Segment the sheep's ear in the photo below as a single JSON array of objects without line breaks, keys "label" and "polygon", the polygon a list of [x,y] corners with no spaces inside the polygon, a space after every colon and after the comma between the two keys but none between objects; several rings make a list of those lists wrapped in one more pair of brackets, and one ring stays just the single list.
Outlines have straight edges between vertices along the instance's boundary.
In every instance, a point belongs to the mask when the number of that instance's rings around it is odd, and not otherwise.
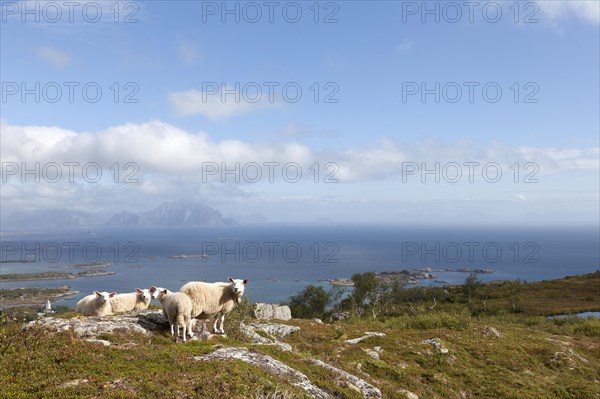
[{"label": "sheep's ear", "polygon": [[168,290],[167,289],[163,289],[163,292],[162,290],[163,294],[167,294]]},{"label": "sheep's ear", "polygon": [[244,279],[243,282],[243,284],[247,284],[248,280],[249,279]]},{"label": "sheep's ear", "polygon": [[232,283],[234,283],[234,281],[232,277],[228,277],[228,281]]},{"label": "sheep's ear", "polygon": [[143,292],[141,289],[137,288],[135,288],[135,291],[138,293],[142,294]]},{"label": "sheep's ear", "polygon": [[153,286],[148,290],[152,293],[155,292],[157,289],[157,287]]},{"label": "sheep's ear", "polygon": [[114,297],[117,293],[116,292],[112,292],[109,294],[109,298],[110,298]]},{"label": "sheep's ear", "polygon": [[103,295],[99,292],[98,291],[94,291],[94,293],[95,295],[100,297],[101,296]]}]

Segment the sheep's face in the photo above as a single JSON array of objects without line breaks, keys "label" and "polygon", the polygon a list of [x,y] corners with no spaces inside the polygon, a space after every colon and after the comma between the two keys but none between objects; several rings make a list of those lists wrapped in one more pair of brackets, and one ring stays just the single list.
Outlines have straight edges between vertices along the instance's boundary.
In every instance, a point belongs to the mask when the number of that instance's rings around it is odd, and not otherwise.
[{"label": "sheep's face", "polygon": [[234,279],[230,277],[228,277],[228,281],[232,284],[232,289],[234,293],[238,298],[238,302],[244,293],[245,285],[248,281],[247,279]]},{"label": "sheep's face", "polygon": [[96,300],[101,304],[107,303],[109,299],[116,295],[116,293],[114,292],[110,293],[106,292],[102,292],[94,291],[94,293],[96,296]]},{"label": "sheep's face", "polygon": [[150,294],[152,299],[158,299],[159,293],[165,289],[161,287],[156,287],[154,286],[149,289]]},{"label": "sheep's face", "polygon": [[170,292],[168,289],[162,288],[157,287],[156,294],[156,299],[159,299],[157,300],[162,301],[162,299],[170,293]]},{"label": "sheep's face", "polygon": [[152,298],[152,294],[150,291],[150,289],[142,289],[136,288],[135,290],[137,294],[139,299],[141,299],[141,301],[145,303],[149,303],[150,302]]}]

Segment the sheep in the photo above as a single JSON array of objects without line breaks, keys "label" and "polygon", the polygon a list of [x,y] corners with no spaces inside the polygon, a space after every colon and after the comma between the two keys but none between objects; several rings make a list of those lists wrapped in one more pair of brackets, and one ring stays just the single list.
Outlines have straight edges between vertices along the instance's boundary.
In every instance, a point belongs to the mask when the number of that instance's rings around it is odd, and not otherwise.
[{"label": "sheep", "polygon": [[[190,337],[194,336],[192,331],[191,320],[192,303],[189,297],[185,294],[181,292],[173,292],[163,288],[151,287],[155,289],[156,297],[161,303],[163,309],[163,313],[169,322],[171,328],[171,332],[176,342],[179,334],[179,329],[183,327],[183,342],[186,342],[186,330]],[[175,331],[174,326],[177,330]]]},{"label": "sheep", "polygon": [[152,298],[151,293],[149,289],[142,289],[136,288],[134,292],[129,293],[119,294],[115,296],[110,299],[111,304],[113,313],[118,313],[130,311],[141,310],[147,309],[149,305]]},{"label": "sheep", "polygon": [[111,293],[94,291],[94,293],[83,298],[76,303],[76,312],[80,313],[86,316],[96,316],[101,317],[112,314],[112,307],[110,301],[110,299],[116,295],[116,291]]},{"label": "sheep", "polygon": [[[192,302],[192,317],[200,319],[208,319],[216,315],[213,327],[215,333],[225,334],[223,327],[225,315],[229,313],[237,303],[241,302],[248,279],[234,279],[228,276],[228,282],[204,283],[206,282],[188,282],[181,287],[180,291],[188,295]],[[220,318],[220,328],[216,327]]]}]

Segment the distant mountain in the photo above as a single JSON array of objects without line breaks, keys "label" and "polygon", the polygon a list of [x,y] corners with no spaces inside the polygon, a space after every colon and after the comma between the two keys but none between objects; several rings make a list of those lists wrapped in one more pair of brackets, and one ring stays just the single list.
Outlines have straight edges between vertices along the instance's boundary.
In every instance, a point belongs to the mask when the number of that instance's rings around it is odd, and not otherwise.
[{"label": "distant mountain", "polygon": [[230,218],[241,224],[264,224],[268,223],[268,221],[266,217],[259,213],[254,213],[246,216],[238,214],[229,215]]},{"label": "distant mountain", "polygon": [[233,225],[238,224],[233,220],[225,217],[217,210],[202,204],[185,201],[163,202],[159,207],[142,213],[136,214],[125,211],[113,216],[106,224],[110,226],[218,226]]},{"label": "distant mountain", "polygon": [[9,212],[3,212],[2,217],[2,225],[21,228],[50,228],[92,226],[101,224],[102,218],[95,214],[86,212],[63,209],[51,209],[51,210],[20,212],[15,213]]},{"label": "distant mountain", "polygon": [[136,226],[139,224],[140,216],[136,214],[126,211],[122,212],[114,215],[106,224],[112,226]]}]

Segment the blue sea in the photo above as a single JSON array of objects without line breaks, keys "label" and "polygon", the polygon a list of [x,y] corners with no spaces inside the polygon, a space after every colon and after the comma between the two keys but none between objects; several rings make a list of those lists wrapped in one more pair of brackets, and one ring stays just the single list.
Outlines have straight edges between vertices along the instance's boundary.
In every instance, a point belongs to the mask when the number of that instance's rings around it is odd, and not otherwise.
[{"label": "blue sea", "polygon": [[[482,281],[513,279],[535,281],[593,272],[600,268],[600,240],[598,227],[524,228],[455,228],[372,226],[278,226],[181,227],[173,228],[66,229],[49,232],[3,232],[1,237],[0,274],[51,271],[81,272],[86,269],[49,268],[105,261],[115,265],[104,269],[116,275],[62,280],[29,281],[1,283],[1,288],[70,286],[82,294],[57,301],[60,305],[74,306],[75,301],[95,290],[125,292],[154,285],[176,290],[187,281],[225,281],[228,276],[249,279],[246,292],[252,302],[282,302],[309,284],[328,286],[327,279],[348,278],[355,273],[371,271],[396,271],[428,267],[433,269],[492,268],[494,273],[478,275]],[[419,284],[438,285],[462,283],[469,273],[459,272],[436,272],[439,278],[424,280]],[[32,262],[13,262],[26,259]]]}]

